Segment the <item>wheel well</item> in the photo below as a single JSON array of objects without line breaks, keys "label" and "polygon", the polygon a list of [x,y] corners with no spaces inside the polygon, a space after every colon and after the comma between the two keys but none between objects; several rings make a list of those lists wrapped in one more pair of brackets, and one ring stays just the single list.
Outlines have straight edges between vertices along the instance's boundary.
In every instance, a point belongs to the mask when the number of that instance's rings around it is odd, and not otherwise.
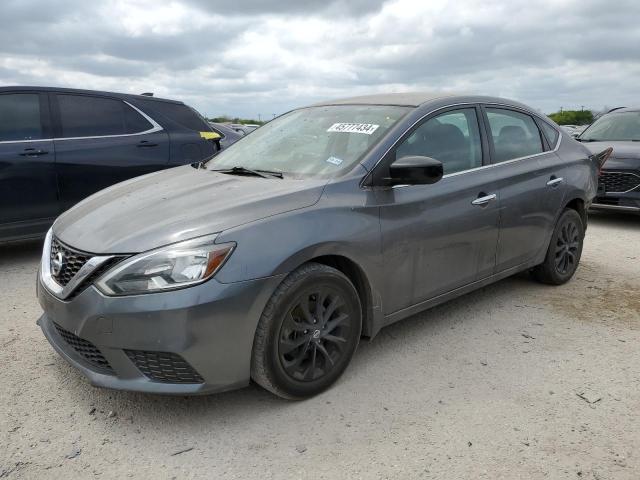
[{"label": "wheel well", "polygon": [[346,276],[353,284],[358,294],[360,301],[363,315],[362,336],[371,336],[373,321],[373,305],[371,288],[368,280],[363,270],[354,262],[348,258],[337,255],[327,255],[314,258],[308,261],[326,265],[338,270]]},{"label": "wheel well", "polygon": [[578,198],[576,198],[567,203],[565,208],[569,208],[574,210],[580,215],[585,231],[587,227],[587,213],[585,207],[584,201]]}]

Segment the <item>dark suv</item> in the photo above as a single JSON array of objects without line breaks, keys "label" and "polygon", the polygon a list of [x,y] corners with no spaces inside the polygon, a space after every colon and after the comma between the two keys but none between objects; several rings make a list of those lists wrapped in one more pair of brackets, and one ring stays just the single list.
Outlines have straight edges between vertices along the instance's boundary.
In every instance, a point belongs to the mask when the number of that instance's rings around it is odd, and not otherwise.
[{"label": "dark suv", "polygon": [[196,111],[181,102],[147,96],[70,89],[35,87],[0,87],[0,242],[42,236],[58,215],[84,198],[104,188],[124,180],[168,167],[196,162],[211,156],[218,148],[214,140],[219,136]]},{"label": "dark suv", "polygon": [[600,176],[598,195],[591,208],[601,210],[613,210],[640,213],[640,107],[634,108],[617,108],[600,117],[581,134],[577,139],[585,144],[591,152],[596,153],[609,146],[613,148],[613,152],[601,171]]}]

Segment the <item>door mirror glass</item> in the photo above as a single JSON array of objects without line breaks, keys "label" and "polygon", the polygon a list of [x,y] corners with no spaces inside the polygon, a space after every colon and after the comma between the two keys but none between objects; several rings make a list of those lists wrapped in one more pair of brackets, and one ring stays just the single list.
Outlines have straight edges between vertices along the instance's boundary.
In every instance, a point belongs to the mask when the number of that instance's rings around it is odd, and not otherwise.
[{"label": "door mirror glass", "polygon": [[419,185],[432,184],[437,182],[442,178],[444,171],[442,163],[434,158],[423,156],[405,156],[398,159],[389,166],[390,177],[386,180],[388,185]]}]

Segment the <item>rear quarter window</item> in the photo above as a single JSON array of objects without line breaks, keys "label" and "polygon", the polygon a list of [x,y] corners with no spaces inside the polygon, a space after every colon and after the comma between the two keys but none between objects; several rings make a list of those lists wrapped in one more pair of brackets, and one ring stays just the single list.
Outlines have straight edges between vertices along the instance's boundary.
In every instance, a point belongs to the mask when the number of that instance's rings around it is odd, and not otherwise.
[{"label": "rear quarter window", "polygon": [[188,129],[195,131],[211,131],[211,127],[197,112],[184,104],[159,101],[149,101],[142,100],[140,103],[152,110]]},{"label": "rear quarter window", "polygon": [[556,129],[547,123],[541,120],[540,124],[543,132],[551,149],[555,148],[558,138],[560,134]]}]

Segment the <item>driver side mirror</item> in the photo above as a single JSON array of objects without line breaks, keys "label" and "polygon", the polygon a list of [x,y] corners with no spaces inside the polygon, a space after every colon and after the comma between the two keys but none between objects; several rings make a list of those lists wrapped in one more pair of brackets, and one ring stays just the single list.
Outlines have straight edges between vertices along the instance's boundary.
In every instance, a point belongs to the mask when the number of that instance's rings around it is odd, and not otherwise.
[{"label": "driver side mirror", "polygon": [[389,166],[390,177],[385,179],[387,185],[391,186],[398,185],[423,185],[437,183],[443,176],[443,164],[439,161],[433,158],[424,156],[405,156],[398,159]]}]

